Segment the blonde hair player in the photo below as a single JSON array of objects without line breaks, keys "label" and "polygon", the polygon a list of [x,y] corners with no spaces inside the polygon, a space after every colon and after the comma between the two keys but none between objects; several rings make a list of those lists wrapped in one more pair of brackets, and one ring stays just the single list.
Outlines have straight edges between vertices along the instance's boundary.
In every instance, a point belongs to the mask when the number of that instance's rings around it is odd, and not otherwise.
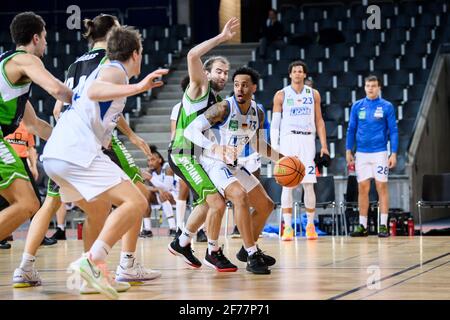
[{"label": "blonde hair player", "polygon": [[154,81],[169,72],[165,69],[155,71],[136,84],[128,84],[129,78],[141,74],[142,46],[139,32],[129,27],[114,27],[107,36],[107,56],[110,62],[101,65],[88,76],[84,82],[75,88],[72,103],[67,111],[63,113],[56,125],[53,133],[46,145],[43,154],[44,168],[49,177],[59,185],[62,201],[69,202],[81,200],[91,201],[96,199],[116,206],[102,227],[99,235],[88,252],[71,264],[70,268],[78,274],[97,290],[113,300],[119,297],[112,285],[106,263],[106,259],[112,247],[128,230],[136,225],[136,221],[141,219],[148,205],[147,201],[127,175],[100,150],[102,146],[106,148],[110,145],[113,131],[117,121],[125,106],[126,98],[162,85],[162,81]]},{"label": "blonde hair player", "polygon": [[[305,166],[306,174],[302,182],[304,194],[304,200],[307,216],[306,236],[310,241],[318,238],[314,223],[316,199],[313,183],[316,183],[316,168],[314,160],[316,152],[315,142],[316,132],[319,137],[321,145],[320,156],[329,155],[327,146],[325,125],[322,116],[320,105],[320,95],[318,91],[304,84],[307,73],[307,65],[301,61],[294,61],[289,66],[288,70],[291,84],[276,93],[274,97],[273,115],[270,132],[272,144],[284,154],[288,156],[297,156]],[[285,225],[282,235],[282,240],[287,241],[293,240],[294,232],[292,225],[293,188],[283,187],[281,198],[282,211]]]}]

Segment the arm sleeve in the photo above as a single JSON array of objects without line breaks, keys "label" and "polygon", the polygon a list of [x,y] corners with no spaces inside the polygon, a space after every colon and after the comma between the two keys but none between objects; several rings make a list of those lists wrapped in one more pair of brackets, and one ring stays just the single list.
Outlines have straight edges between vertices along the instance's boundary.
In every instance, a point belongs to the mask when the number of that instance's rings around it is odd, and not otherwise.
[{"label": "arm sleeve", "polygon": [[281,112],[274,112],[272,117],[272,121],[270,125],[270,139],[272,147],[276,150],[279,150],[279,140],[280,130],[281,116]]},{"label": "arm sleeve", "polygon": [[184,131],[184,136],[195,144],[205,149],[210,150],[214,144],[213,142],[206,137],[202,132],[212,127],[209,122],[206,118],[204,114],[202,114],[192,121]]},{"label": "arm sleeve", "polygon": [[388,111],[388,115],[387,119],[390,137],[391,151],[393,153],[397,153],[398,149],[398,129],[395,114],[394,108],[392,104],[389,104]]},{"label": "arm sleeve", "polygon": [[353,150],[353,149],[355,142],[355,138],[357,125],[358,121],[357,114],[357,108],[354,104],[351,109],[351,111],[349,123],[347,131],[346,144],[346,150]]}]

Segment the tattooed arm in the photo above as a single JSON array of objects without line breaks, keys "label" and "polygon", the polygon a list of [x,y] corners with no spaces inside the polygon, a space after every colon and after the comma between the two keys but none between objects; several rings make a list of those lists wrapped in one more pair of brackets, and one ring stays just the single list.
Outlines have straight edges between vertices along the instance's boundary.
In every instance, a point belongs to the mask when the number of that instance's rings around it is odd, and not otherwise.
[{"label": "tattooed arm", "polygon": [[192,121],[184,131],[184,136],[192,142],[203,149],[209,150],[216,154],[227,163],[232,163],[237,157],[237,151],[235,147],[229,146],[221,146],[215,143],[205,136],[203,132],[216,124],[224,121],[228,117],[230,110],[229,104],[227,100],[224,100],[213,105],[205,111],[206,112],[199,116],[193,121]]},{"label": "tattooed arm", "polygon": [[224,100],[220,102],[213,105],[209,108],[202,114],[192,121],[184,131],[184,136],[195,144],[205,149],[210,150],[214,147],[214,143],[203,134],[204,131],[212,127],[213,125],[222,121],[227,117],[229,113],[229,109],[228,102]]}]

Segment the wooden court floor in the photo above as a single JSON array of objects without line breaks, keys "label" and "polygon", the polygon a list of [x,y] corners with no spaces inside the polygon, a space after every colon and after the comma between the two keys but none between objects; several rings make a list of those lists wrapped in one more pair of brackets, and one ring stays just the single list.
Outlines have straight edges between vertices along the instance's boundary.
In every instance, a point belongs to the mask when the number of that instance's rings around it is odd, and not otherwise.
[{"label": "wooden court floor", "polygon": [[[380,239],[376,237],[360,238],[338,237],[322,237],[316,241],[306,241],[303,237],[291,242],[282,242],[275,238],[263,238],[259,240],[260,247],[277,259],[277,264],[273,266],[271,275],[254,275],[246,272],[244,263],[237,261],[235,255],[241,245],[241,239],[220,239],[225,245],[224,253],[240,268],[236,273],[220,273],[205,266],[197,270],[188,269],[182,260],[170,254],[167,249],[170,238],[165,235],[149,239],[140,239],[137,252],[139,260],[147,266],[162,271],[162,277],[145,285],[133,287],[127,292],[120,294],[120,299],[190,299],[218,299],[222,300],[269,299],[297,300],[306,299],[390,299],[441,299],[450,300],[450,237],[395,237]],[[59,241],[57,245],[50,247],[42,247],[38,254],[37,266],[44,284],[38,288],[13,289],[11,285],[13,269],[19,265],[24,244],[23,240],[15,240],[11,250],[0,250],[0,300],[25,299],[37,300],[42,299],[104,299],[101,295],[79,295],[73,288],[71,275],[66,270],[68,264],[80,255],[82,248],[81,241],[73,240]],[[115,245],[109,260],[111,270],[115,270],[119,256],[119,245]],[[203,259],[207,245],[193,242],[196,256]]]}]

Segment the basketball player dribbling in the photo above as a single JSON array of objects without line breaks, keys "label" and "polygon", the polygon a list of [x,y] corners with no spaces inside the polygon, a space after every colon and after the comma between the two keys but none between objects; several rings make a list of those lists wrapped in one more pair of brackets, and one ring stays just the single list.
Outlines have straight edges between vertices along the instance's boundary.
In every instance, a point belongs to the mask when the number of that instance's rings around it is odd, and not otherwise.
[{"label": "basketball player dribbling", "polygon": [[[222,195],[234,204],[237,225],[240,231],[244,244],[236,255],[239,260],[247,263],[246,270],[255,274],[270,274],[270,267],[277,261],[272,257],[263,253],[257,245],[257,241],[267,219],[274,208],[274,204],[257,178],[243,166],[237,164],[237,155],[242,153],[247,144],[251,143],[254,150],[261,155],[274,161],[278,161],[283,156],[271,148],[264,139],[264,113],[251,98],[256,91],[259,75],[254,69],[243,67],[236,70],[233,76],[234,90],[234,95],[208,108],[204,114],[196,118],[185,130],[186,137],[205,149],[200,158],[201,164],[216,187]],[[215,152],[218,146],[227,146],[235,149],[234,157],[224,152],[222,154]],[[204,261],[206,265],[217,269],[211,262],[207,252]],[[250,206],[254,208],[254,212],[250,216]]]},{"label": "basketball player dribbling", "polygon": [[[315,141],[317,132],[321,145],[320,156],[329,155],[327,146],[325,125],[322,116],[320,105],[320,95],[318,91],[304,84],[307,73],[307,65],[301,61],[294,61],[289,65],[288,72],[292,83],[276,93],[274,99],[273,114],[270,131],[272,145],[288,156],[297,156],[306,168],[305,175],[301,183],[303,187],[305,205],[307,217],[306,236],[308,240],[318,239],[314,224],[316,198],[313,184],[316,183],[316,168],[314,160],[316,152]],[[292,225],[293,188],[282,187],[281,204],[285,226],[282,232],[282,240],[286,241],[293,240],[294,232]]]}]

